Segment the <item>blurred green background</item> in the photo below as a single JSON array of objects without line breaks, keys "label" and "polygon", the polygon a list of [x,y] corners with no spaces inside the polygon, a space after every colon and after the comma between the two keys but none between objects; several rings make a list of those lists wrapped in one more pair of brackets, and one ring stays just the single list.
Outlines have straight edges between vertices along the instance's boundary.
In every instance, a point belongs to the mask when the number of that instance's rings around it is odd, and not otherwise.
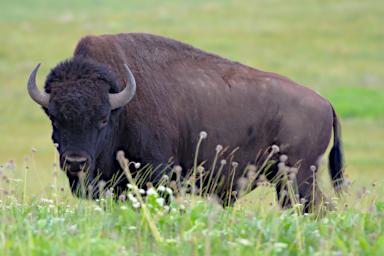
[{"label": "blurred green background", "polygon": [[14,176],[22,175],[23,158],[31,155],[31,147],[36,148],[34,170],[28,174],[30,180],[28,189],[33,193],[40,191],[51,183],[54,158],[54,149],[50,140],[50,125],[42,110],[29,98],[26,89],[26,80],[35,64],[41,62],[42,66],[38,80],[41,88],[50,68],[59,62],[70,57],[79,39],[87,34],[108,34],[124,32],[145,32],[167,36],[259,69],[280,73],[319,92],[331,101],[341,118],[346,156],[347,173],[357,186],[365,186],[375,181],[383,181],[384,158],[384,2],[380,0],[274,0],[158,1],[107,1],[95,0],[77,1],[20,0],[16,1],[1,1],[0,6],[0,164],[13,160],[18,164]]}]

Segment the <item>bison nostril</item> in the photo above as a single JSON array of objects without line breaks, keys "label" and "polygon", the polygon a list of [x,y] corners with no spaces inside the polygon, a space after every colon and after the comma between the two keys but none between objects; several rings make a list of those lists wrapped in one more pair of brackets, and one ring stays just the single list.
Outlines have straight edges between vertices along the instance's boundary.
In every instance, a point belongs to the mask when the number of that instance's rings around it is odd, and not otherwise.
[{"label": "bison nostril", "polygon": [[82,156],[76,155],[68,155],[64,157],[64,165],[66,170],[71,173],[74,173],[82,171],[86,171],[87,165],[89,161],[88,158]]}]

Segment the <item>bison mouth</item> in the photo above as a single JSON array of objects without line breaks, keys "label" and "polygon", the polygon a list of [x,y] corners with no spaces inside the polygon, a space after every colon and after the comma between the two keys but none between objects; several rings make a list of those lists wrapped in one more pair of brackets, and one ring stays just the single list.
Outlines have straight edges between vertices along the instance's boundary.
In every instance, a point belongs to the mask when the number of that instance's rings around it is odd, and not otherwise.
[{"label": "bison mouth", "polygon": [[[78,198],[94,200],[99,198],[101,194],[100,193],[101,189],[100,188],[100,184],[97,183],[99,182],[92,181],[87,174],[88,173],[82,172],[78,172],[77,175],[73,175],[69,173],[67,173],[72,194]],[[102,183],[104,182],[100,181],[102,185]]]}]

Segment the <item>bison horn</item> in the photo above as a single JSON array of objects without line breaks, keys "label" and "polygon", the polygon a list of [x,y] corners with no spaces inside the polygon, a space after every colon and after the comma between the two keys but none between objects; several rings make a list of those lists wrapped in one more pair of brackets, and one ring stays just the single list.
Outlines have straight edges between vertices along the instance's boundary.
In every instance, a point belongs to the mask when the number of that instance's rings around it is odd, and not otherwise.
[{"label": "bison horn", "polygon": [[29,77],[28,84],[28,90],[29,94],[34,101],[44,107],[48,107],[50,96],[48,93],[39,90],[36,84],[36,75],[40,66],[40,64],[38,64],[33,70],[30,75]]},{"label": "bison horn", "polygon": [[112,109],[115,109],[121,107],[125,105],[134,97],[136,90],[136,84],[135,79],[127,64],[123,64],[128,74],[128,80],[126,86],[121,92],[113,94],[109,94],[109,101]]}]

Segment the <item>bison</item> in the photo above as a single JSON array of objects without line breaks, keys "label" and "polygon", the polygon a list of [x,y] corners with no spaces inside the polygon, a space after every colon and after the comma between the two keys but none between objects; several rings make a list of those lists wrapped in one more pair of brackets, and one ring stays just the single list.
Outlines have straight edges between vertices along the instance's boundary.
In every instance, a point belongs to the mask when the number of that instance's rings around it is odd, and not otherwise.
[{"label": "bison", "polygon": [[[196,163],[204,167],[204,175],[219,183],[211,192],[219,197],[224,204],[232,204],[236,199],[236,193],[241,189],[240,185],[252,170],[257,177],[251,181],[251,189],[255,188],[262,177],[275,183],[278,199],[283,207],[289,207],[293,202],[293,198],[287,196],[287,184],[283,182],[284,177],[295,181],[294,191],[296,199],[304,201],[305,210],[309,211],[311,203],[317,204],[324,198],[318,187],[316,177],[319,161],[326,150],[333,132],[333,145],[329,155],[329,170],[335,189],[343,182],[343,156],[339,121],[331,104],[317,93],[278,74],[261,71],[195,48],[187,44],[159,36],[141,33],[128,33],[114,35],[86,36],[79,41],[72,57],[53,68],[46,79],[44,91],[39,90],[35,81],[39,65],[31,72],[28,83],[28,91],[33,100],[42,106],[52,123],[52,141],[57,144],[61,167],[65,169],[73,192],[78,196],[79,171],[86,170],[88,183],[97,179],[108,181],[122,172],[115,154],[121,149],[130,160],[153,166],[165,166],[165,168],[152,168],[144,183],[151,182],[156,185],[164,174],[171,176],[175,165],[182,168],[181,176],[186,177],[196,169]],[[124,178],[112,186],[124,190],[128,182]],[[205,180],[196,185],[201,187],[210,186]],[[196,148],[198,143],[203,143],[197,152]],[[97,188],[91,196],[97,196]],[[221,168],[213,168],[221,163]]]}]

